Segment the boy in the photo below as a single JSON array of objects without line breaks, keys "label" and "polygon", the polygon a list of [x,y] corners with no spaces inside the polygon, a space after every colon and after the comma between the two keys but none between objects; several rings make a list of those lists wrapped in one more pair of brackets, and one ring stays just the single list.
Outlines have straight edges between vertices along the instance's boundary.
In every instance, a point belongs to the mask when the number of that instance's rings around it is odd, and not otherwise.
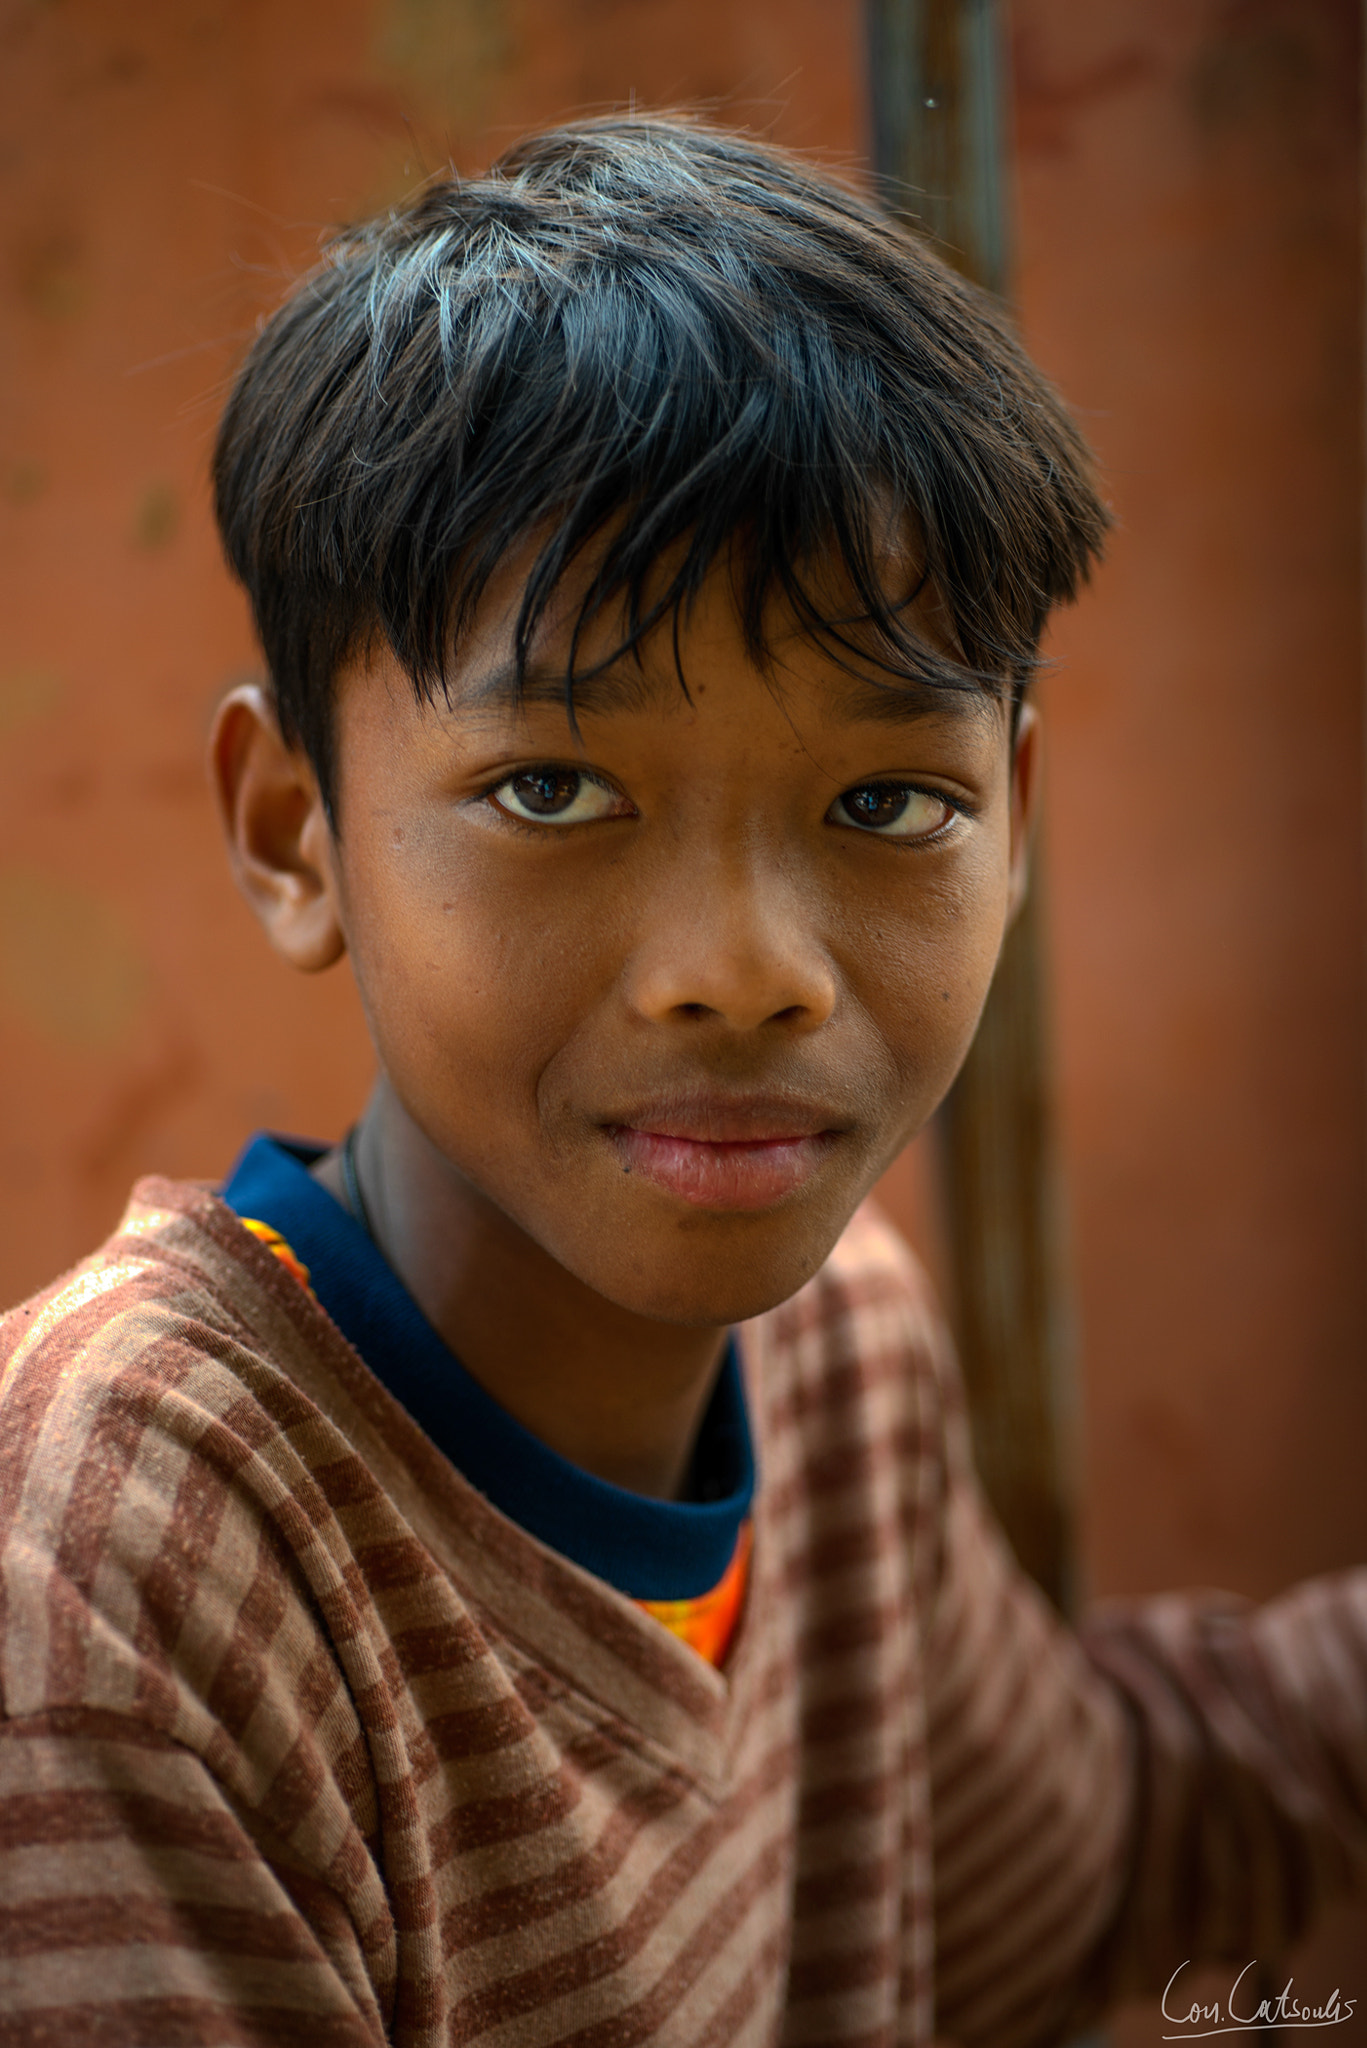
[{"label": "boy", "polygon": [[212,752],[235,872],[278,951],[306,972],[351,957],[381,1076],[363,1120],[336,1150],[257,1138],[222,1192],[148,1181],[99,1255],[5,1321],[0,1516],[5,1595],[0,1856],[8,1953],[0,2037],[17,2042],[629,2043],[1043,2041],[1196,1954],[1265,1955],[1365,1865],[1367,1585],[1356,1577],[1253,1614],[1216,1600],[1155,1603],[1069,1638],[1017,1574],[977,1499],[946,1349],[909,1258],[859,1203],[946,1090],[969,1042],[1023,874],[1036,738],[1026,692],[1047,610],[1075,592],[1106,524],[1074,428],[987,303],[868,207],[773,150],[691,124],[617,120],[541,136],[473,185],[440,178],[411,207],[347,237],[258,336],[226,411],[215,467],[228,555],[250,593],[272,680],[224,703]]}]

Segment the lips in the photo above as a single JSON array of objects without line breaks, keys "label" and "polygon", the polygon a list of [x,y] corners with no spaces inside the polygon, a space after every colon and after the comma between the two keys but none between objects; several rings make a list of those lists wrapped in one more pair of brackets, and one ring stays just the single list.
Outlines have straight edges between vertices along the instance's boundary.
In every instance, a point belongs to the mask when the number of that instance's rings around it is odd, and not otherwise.
[{"label": "lips", "polygon": [[777,1098],[698,1098],[685,1105],[644,1104],[602,1126],[624,1172],[638,1175],[691,1206],[716,1210],[754,1210],[769,1207],[798,1191],[826,1159],[849,1122],[826,1107]]}]

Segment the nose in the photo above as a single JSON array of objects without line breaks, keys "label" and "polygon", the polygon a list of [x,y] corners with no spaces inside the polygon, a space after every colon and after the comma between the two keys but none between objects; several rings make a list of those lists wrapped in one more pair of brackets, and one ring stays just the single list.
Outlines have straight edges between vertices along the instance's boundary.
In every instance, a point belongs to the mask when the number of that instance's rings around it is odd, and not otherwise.
[{"label": "nose", "polygon": [[752,858],[674,877],[669,891],[653,896],[628,973],[628,997],[637,1014],[652,1022],[715,1021],[735,1031],[751,1031],[771,1023],[803,1034],[819,1028],[831,1015],[837,999],[837,978],[832,960],[813,928],[811,896]]}]

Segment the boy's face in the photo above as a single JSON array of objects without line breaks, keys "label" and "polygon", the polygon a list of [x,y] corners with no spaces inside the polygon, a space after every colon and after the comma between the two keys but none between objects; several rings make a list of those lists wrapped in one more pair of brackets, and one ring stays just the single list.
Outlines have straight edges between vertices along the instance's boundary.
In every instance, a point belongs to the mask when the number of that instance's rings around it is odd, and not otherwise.
[{"label": "boy's face", "polygon": [[520,593],[512,576],[492,590],[454,666],[449,702],[425,707],[388,651],[353,663],[339,678],[336,712],[339,836],[328,839],[319,884],[349,951],[381,1064],[396,1100],[464,1186],[598,1294],[649,1318],[714,1326],[745,1318],[790,1295],[821,1263],[859,1200],[943,1097],[972,1037],[1019,879],[1033,737],[1029,722],[1013,756],[1006,709],[975,693],[912,710],[885,689],[853,681],[809,640],[776,626],[769,677],[748,659],[723,568],[681,626],[679,650],[692,701],[680,691],[668,622],[634,659],[579,689],[577,735],[563,706],[564,622],[551,618],[520,702],[511,671],[511,625]]}]

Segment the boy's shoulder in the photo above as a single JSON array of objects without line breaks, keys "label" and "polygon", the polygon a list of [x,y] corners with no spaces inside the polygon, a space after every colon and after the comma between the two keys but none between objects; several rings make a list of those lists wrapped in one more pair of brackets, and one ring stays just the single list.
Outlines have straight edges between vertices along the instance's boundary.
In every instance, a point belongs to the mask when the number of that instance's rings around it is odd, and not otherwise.
[{"label": "boy's shoulder", "polygon": [[[120,1983],[119,1941],[142,1939],[175,1984],[175,1942],[137,1917],[147,1898],[185,1883],[190,1925],[220,1870],[240,1924],[283,1924],[280,1885],[256,1860],[265,1853],[290,1882],[322,1889],[346,1869],[348,1905],[384,1948],[387,1906],[370,1847],[379,1835],[378,1791],[368,1770],[357,1693],[377,1661],[352,1592],[356,1531],[342,1528],[347,1500],[363,1523],[374,1488],[337,1427],[295,1383],[323,1319],[302,1288],[206,1188],[169,1182],[141,1182],[118,1229],[92,1257],[0,1320],[0,1798],[35,1838],[54,1842],[56,1884],[93,1829],[104,1856],[81,1871],[80,1888],[111,1923],[111,1982]],[[354,1996],[369,1999],[369,1986],[350,1968]],[[354,1639],[350,1665],[336,1649]]]},{"label": "boy's shoulder", "polygon": [[[307,1390],[321,1391],[346,1347],[310,1296],[205,1187],[150,1180],[138,1185],[117,1232],[88,1260],[0,1319],[0,1719],[9,1728],[91,1717],[200,1754],[251,1799],[250,1777],[280,1736],[301,1723],[309,1672],[336,1663],[327,1646],[360,1631],[354,1596],[356,1547],[399,1526],[340,1424]],[[253,1724],[253,1741],[226,1741]]]},{"label": "boy's shoulder", "polygon": [[133,1489],[173,1502],[190,1463],[242,1468],[254,1461],[287,1485],[302,1459],[289,1440],[311,1412],[297,1384],[297,1363],[316,1340],[317,1307],[206,1187],[150,1178],[138,1184],[118,1228],[97,1251],[42,1292],[0,1316],[0,1542],[20,1523],[30,1531],[81,1526],[94,1538],[102,1511]]},{"label": "boy's shoulder", "polygon": [[[207,1185],[151,1177],[137,1183],[117,1229],[96,1251],[29,1299],[0,1314],[0,1396],[12,1401],[20,1378],[29,1379],[41,1361],[50,1365],[59,1357],[94,1357],[112,1344],[130,1365],[153,1337],[183,1336],[190,1351],[210,1351],[212,1335],[246,1334],[259,1319],[261,1286],[287,1302],[290,1290],[272,1287],[274,1261],[257,1256],[251,1237]],[[169,1370],[170,1354],[161,1354],[161,1365]]]}]

